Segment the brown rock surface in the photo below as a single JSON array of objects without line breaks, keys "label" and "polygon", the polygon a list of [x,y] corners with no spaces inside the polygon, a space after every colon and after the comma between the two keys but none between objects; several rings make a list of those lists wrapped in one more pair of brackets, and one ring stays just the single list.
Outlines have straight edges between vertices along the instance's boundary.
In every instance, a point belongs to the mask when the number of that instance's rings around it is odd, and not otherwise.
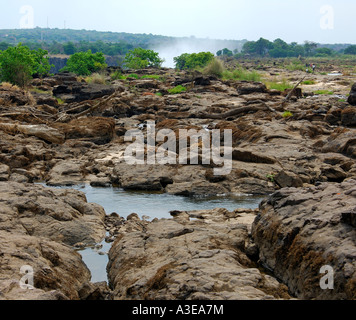
[{"label": "brown rock surface", "polygon": [[118,300],[138,300],[142,299],[157,300],[195,300],[200,299],[207,300],[283,299],[289,298],[286,288],[271,277],[262,273],[246,255],[246,249],[249,245],[249,235],[248,226],[255,217],[255,211],[230,212],[224,209],[217,209],[209,211],[185,212],[174,212],[174,219],[149,222],[142,221],[135,215],[128,217],[128,221],[121,227],[109,255],[108,271],[110,283],[114,290],[114,297]]},{"label": "brown rock surface", "polygon": [[[0,182],[0,300],[76,300],[83,299],[82,288],[89,285],[91,275],[80,254],[73,250],[77,243],[84,245],[92,245],[98,243],[104,238],[105,232],[104,222],[105,212],[99,205],[87,203],[84,194],[79,191],[50,189],[37,185],[12,182]],[[25,282],[23,277],[27,276],[21,267],[32,268],[33,283]],[[33,289],[27,289],[20,285],[25,283],[33,285]]]},{"label": "brown rock surface", "polygon": [[104,237],[105,233],[104,223],[105,213],[104,209],[100,205],[87,203],[85,195],[79,191],[71,190],[46,188],[39,185],[26,184],[22,184],[14,182],[0,182],[0,190],[1,212],[0,229],[7,232],[38,237],[44,237],[53,241],[61,242],[73,246],[79,242],[85,243],[88,245],[96,244]]},{"label": "brown rock surface", "polygon": [[[324,183],[316,187],[298,189],[294,188],[283,189],[273,194],[260,205],[260,209],[252,228],[253,239],[259,249],[261,262],[271,270],[277,278],[281,279],[288,286],[290,291],[300,299],[356,299],[356,249],[355,245],[356,235],[355,223],[356,205],[356,180],[349,179],[340,184],[334,183]],[[334,271],[334,289],[322,290],[320,284],[321,278],[324,274],[320,273],[321,268],[326,265],[331,266]]]}]

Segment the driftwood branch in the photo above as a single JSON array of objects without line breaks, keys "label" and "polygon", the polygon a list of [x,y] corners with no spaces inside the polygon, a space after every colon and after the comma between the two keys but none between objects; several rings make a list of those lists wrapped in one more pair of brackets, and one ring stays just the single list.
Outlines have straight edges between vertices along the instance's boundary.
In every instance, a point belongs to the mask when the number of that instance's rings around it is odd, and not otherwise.
[{"label": "driftwood branch", "polygon": [[284,105],[284,103],[288,101],[291,97],[299,85],[303,82],[306,77],[305,75],[295,86],[289,93],[284,100],[282,104]]}]

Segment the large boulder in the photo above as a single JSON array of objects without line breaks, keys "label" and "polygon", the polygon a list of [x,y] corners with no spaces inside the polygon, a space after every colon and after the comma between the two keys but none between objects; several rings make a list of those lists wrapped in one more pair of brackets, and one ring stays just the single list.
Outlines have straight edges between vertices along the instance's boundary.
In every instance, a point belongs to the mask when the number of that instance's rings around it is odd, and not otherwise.
[{"label": "large boulder", "polygon": [[58,84],[54,86],[53,91],[53,95],[63,100],[68,103],[76,102],[80,102],[100,98],[109,95],[113,94],[115,92],[115,88],[111,85],[97,84],[88,84],[84,82],[79,82],[74,74],[68,73],[59,73],[54,78]]},{"label": "large boulder", "polygon": [[246,81],[239,81],[233,84],[233,85],[237,90],[240,95],[250,94],[253,93],[264,93],[268,92],[267,88],[264,84],[260,82]]},{"label": "large boulder", "polygon": [[109,253],[108,275],[111,286],[114,290],[114,297],[118,300],[233,300],[253,300],[286,299],[290,298],[285,286],[280,284],[277,280],[261,272],[248,257],[247,250],[249,239],[248,225],[252,222],[255,216],[254,212],[230,212],[224,209],[218,209],[209,211],[183,212],[174,212],[174,219],[149,222],[142,221],[135,215],[128,216],[128,220],[119,230],[117,237]]},{"label": "large boulder", "polygon": [[68,123],[59,123],[52,125],[56,128],[65,136],[65,139],[72,139],[84,141],[89,141],[94,143],[98,145],[103,145],[109,143],[113,138],[115,134],[115,123],[114,119],[99,117],[86,117],[72,120]]},{"label": "large boulder", "polygon": [[[5,230],[0,230],[0,272],[1,276],[0,283],[0,300],[77,300],[80,298],[79,293],[84,283],[89,283],[91,275],[90,272],[84,263],[79,253],[62,244],[47,239],[23,234],[11,233]],[[32,271],[28,276],[33,276],[33,282],[28,284],[33,286],[32,289],[24,287],[26,275],[25,270]]]},{"label": "large boulder", "polygon": [[[305,189],[287,188],[278,191],[261,203],[259,212],[252,226],[252,237],[260,252],[260,262],[268,268],[289,287],[291,293],[302,299],[356,299],[356,249],[355,245],[356,233],[356,180],[350,180],[339,183],[324,183],[316,187],[304,188]],[[332,290],[323,288],[321,284],[326,273],[324,268],[333,270],[334,285]]]},{"label": "large boulder", "polygon": [[341,122],[343,124],[341,125],[353,127],[351,126],[356,126],[356,107],[349,107],[342,110],[341,115]]},{"label": "large boulder", "polygon": [[89,291],[85,290],[88,294],[83,295],[84,288],[93,287],[92,293],[99,290],[90,284],[91,273],[76,250],[77,246],[87,246],[101,242],[105,235],[105,229],[104,225],[105,213],[104,209],[98,205],[87,203],[85,195],[79,191],[69,190],[50,189],[37,185],[12,182],[0,182],[0,292],[0,300],[74,300],[85,299],[91,295]]},{"label": "large boulder", "polygon": [[103,208],[96,204],[87,203],[84,193],[75,190],[57,189],[46,188],[40,185],[22,184],[15,182],[0,182],[0,194],[1,210],[0,229],[7,232],[38,237],[44,237],[52,241],[62,242],[68,245],[74,246],[78,243],[83,243],[87,245],[93,245],[101,241],[105,235],[105,229],[104,224],[105,212]]},{"label": "large boulder", "polygon": [[354,83],[351,89],[348,99],[348,103],[352,105],[355,105],[356,107],[356,83]]}]

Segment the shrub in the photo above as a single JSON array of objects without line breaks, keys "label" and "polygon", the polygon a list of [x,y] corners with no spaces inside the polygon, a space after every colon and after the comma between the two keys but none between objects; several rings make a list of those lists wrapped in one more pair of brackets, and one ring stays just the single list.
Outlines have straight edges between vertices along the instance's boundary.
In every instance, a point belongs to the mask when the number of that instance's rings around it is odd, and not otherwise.
[{"label": "shrub", "polygon": [[218,59],[214,58],[207,66],[203,71],[204,74],[215,76],[219,78],[223,77],[223,73],[225,70],[223,63]]},{"label": "shrub", "polygon": [[286,69],[292,71],[305,71],[306,69],[306,65],[301,62],[300,60],[296,59],[292,59],[289,64],[285,66]]},{"label": "shrub", "polygon": [[106,84],[106,80],[104,75],[97,73],[92,74],[92,75],[85,78],[85,81],[90,84]]},{"label": "shrub", "polygon": [[228,80],[232,80],[249,81],[253,81],[257,82],[261,81],[261,75],[256,71],[255,70],[249,71],[240,67],[241,68],[236,69],[232,71],[225,70],[223,73],[223,79]]},{"label": "shrub", "polygon": [[198,53],[193,53],[191,54],[185,53],[179,56],[174,58],[175,66],[176,64],[176,69],[183,70],[189,70],[199,68],[203,68],[207,66],[214,58],[214,54],[213,54],[209,52],[202,52]]},{"label": "shrub", "polygon": [[49,72],[51,66],[47,57],[48,52],[41,49],[35,50],[31,50],[26,46],[20,44],[15,47],[11,47],[0,53],[0,80],[24,87],[29,83],[33,75],[43,76]]},{"label": "shrub", "polygon": [[158,53],[152,50],[148,50],[141,48],[135,48],[134,50],[130,50],[126,55],[124,60],[124,64],[127,68],[132,69],[143,69],[149,67],[161,67],[161,66],[164,61],[164,60],[160,58]]},{"label": "shrub", "polygon": [[113,80],[121,80],[126,78],[123,76],[121,71],[116,71],[110,74],[110,78]]},{"label": "shrub", "polygon": [[68,59],[67,64],[61,71],[67,71],[72,72],[78,75],[84,76],[88,76],[103,69],[107,67],[103,53],[99,52],[93,54],[90,49],[86,52],[79,52],[74,54]]}]

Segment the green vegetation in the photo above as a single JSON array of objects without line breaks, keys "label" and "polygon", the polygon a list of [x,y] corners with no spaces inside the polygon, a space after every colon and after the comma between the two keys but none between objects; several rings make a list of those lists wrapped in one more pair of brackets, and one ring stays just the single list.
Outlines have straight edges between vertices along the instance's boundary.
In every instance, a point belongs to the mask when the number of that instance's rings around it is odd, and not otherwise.
[{"label": "green vegetation", "polygon": [[333,95],[334,93],[333,91],[323,90],[319,90],[315,91],[315,94],[320,95]]},{"label": "green vegetation", "polygon": [[301,83],[304,85],[312,85],[316,83],[314,80],[306,80]]},{"label": "green vegetation", "polygon": [[121,71],[116,71],[110,74],[110,78],[113,80],[126,80],[129,78],[134,78],[138,80],[141,79],[152,79],[160,81],[165,81],[165,77],[158,75],[146,75],[140,76],[137,74],[136,73],[127,75],[123,75]]},{"label": "green vegetation", "polygon": [[128,78],[133,78],[137,80],[141,78],[140,77],[138,74],[134,73],[132,74],[130,74],[126,76],[126,80]]},{"label": "green vegetation", "polygon": [[260,74],[258,72],[254,70],[250,71],[245,69],[241,67],[239,67],[236,69],[231,71],[229,70],[224,70],[222,78],[225,80],[232,80],[247,81],[251,81],[260,82],[262,78]]},{"label": "green vegetation", "polygon": [[66,67],[63,68],[62,71],[67,71],[72,72],[78,75],[84,76],[88,76],[103,69],[107,67],[103,53],[99,52],[93,54],[90,49],[86,52],[79,52],[74,54],[68,59]]},{"label": "green vegetation", "polygon": [[306,66],[300,60],[296,59],[293,59],[289,61],[289,64],[285,65],[285,68],[290,71],[295,71],[299,70],[300,71],[304,71],[306,70]]},{"label": "green vegetation", "polygon": [[266,178],[270,181],[274,183],[275,182],[275,178],[276,174],[274,173],[270,173],[266,175]]},{"label": "green vegetation", "polygon": [[214,58],[214,54],[213,54],[209,52],[202,52],[198,53],[193,53],[191,54],[185,53],[179,56],[174,58],[175,66],[176,64],[176,69],[181,70],[189,70],[206,67]]},{"label": "green vegetation", "polygon": [[145,75],[141,76],[141,79],[152,79],[160,81],[165,81],[165,78],[159,75]]},{"label": "green vegetation", "polygon": [[351,55],[356,55],[356,45],[352,45],[350,46],[344,50],[344,54]]},{"label": "green vegetation", "polygon": [[224,56],[231,57],[233,56],[233,52],[230,50],[226,48],[222,49],[224,50],[220,50],[215,54],[218,56]]},{"label": "green vegetation", "polygon": [[85,81],[90,84],[94,83],[95,84],[106,84],[106,77],[104,75],[97,73],[93,73],[93,74],[85,78]]},{"label": "green vegetation", "polygon": [[224,66],[223,62],[218,58],[213,58],[209,63],[204,69],[196,68],[201,71],[207,75],[215,76],[224,80],[257,81],[261,81],[261,76],[258,72],[254,70],[250,71],[243,68],[239,67],[233,70],[227,70]]},{"label": "green vegetation", "polygon": [[[249,41],[245,43],[242,50],[242,54],[247,54],[255,56],[267,56],[275,58],[295,57],[304,56],[311,56],[317,53],[316,51],[318,44],[313,42],[305,41],[304,45],[300,45],[293,41],[290,45],[281,39],[277,39],[272,42],[261,37],[258,41]],[[332,54],[332,50],[330,50],[330,54]]]},{"label": "green vegetation", "polygon": [[176,88],[170,89],[167,91],[171,94],[179,94],[183,92],[186,92],[187,90],[187,88],[183,86],[179,85],[175,87]]},{"label": "green vegetation", "polygon": [[221,60],[215,58],[211,60],[208,65],[204,68],[203,73],[208,75],[215,76],[219,78],[221,78],[222,77],[225,70],[224,66]]},{"label": "green vegetation", "polygon": [[288,89],[292,89],[293,87],[293,85],[286,80],[284,79],[281,81],[266,81],[265,84],[269,90],[277,90],[282,92]]},{"label": "green vegetation", "polygon": [[63,105],[65,102],[61,99],[57,97],[56,98],[56,99],[59,105]]},{"label": "green vegetation", "polygon": [[[333,57],[337,55],[356,55],[356,45],[321,45],[317,43],[309,41],[305,41],[303,45],[293,42],[289,44],[278,38],[272,42],[261,37],[258,41],[247,41],[243,46],[241,54],[244,55],[249,55],[262,57],[266,56],[274,58],[301,57]],[[240,57],[240,54],[236,55]]]},{"label": "green vegetation", "polygon": [[35,50],[31,50],[26,46],[20,44],[15,47],[9,47],[4,51],[0,52],[0,81],[12,83],[21,87],[25,87],[29,82],[31,80],[32,76],[36,74],[41,77],[47,74],[51,68],[47,56],[48,52],[41,49]]},{"label": "green vegetation", "polygon": [[[85,52],[90,50],[94,53],[102,51],[104,55],[113,56],[119,56],[124,57],[129,51],[139,47],[145,49],[149,49],[157,47],[167,47],[176,45],[177,38],[165,36],[149,34],[137,34],[122,32],[104,32],[92,30],[78,30],[50,28],[37,28],[31,29],[4,29],[0,30],[0,50],[5,50],[10,45],[16,45],[20,42],[27,45],[31,50],[41,48],[46,50],[51,54],[73,54],[79,52]],[[221,48],[238,48],[240,51],[245,40],[227,40],[201,39],[193,37],[178,38],[183,41],[188,45],[203,46],[215,45],[217,42]]]},{"label": "green vegetation", "polygon": [[143,69],[149,67],[157,67],[155,68],[161,67],[161,66],[164,61],[160,58],[158,53],[152,50],[149,50],[141,48],[137,48],[133,50],[131,50],[127,53],[125,57],[124,64],[127,68],[132,69]]},{"label": "green vegetation", "polygon": [[289,118],[293,116],[293,113],[289,111],[285,111],[282,115],[283,118]]},{"label": "green vegetation", "polygon": [[110,74],[110,78],[113,80],[121,80],[126,79],[122,74],[122,72],[117,70],[118,71],[113,72]]}]

